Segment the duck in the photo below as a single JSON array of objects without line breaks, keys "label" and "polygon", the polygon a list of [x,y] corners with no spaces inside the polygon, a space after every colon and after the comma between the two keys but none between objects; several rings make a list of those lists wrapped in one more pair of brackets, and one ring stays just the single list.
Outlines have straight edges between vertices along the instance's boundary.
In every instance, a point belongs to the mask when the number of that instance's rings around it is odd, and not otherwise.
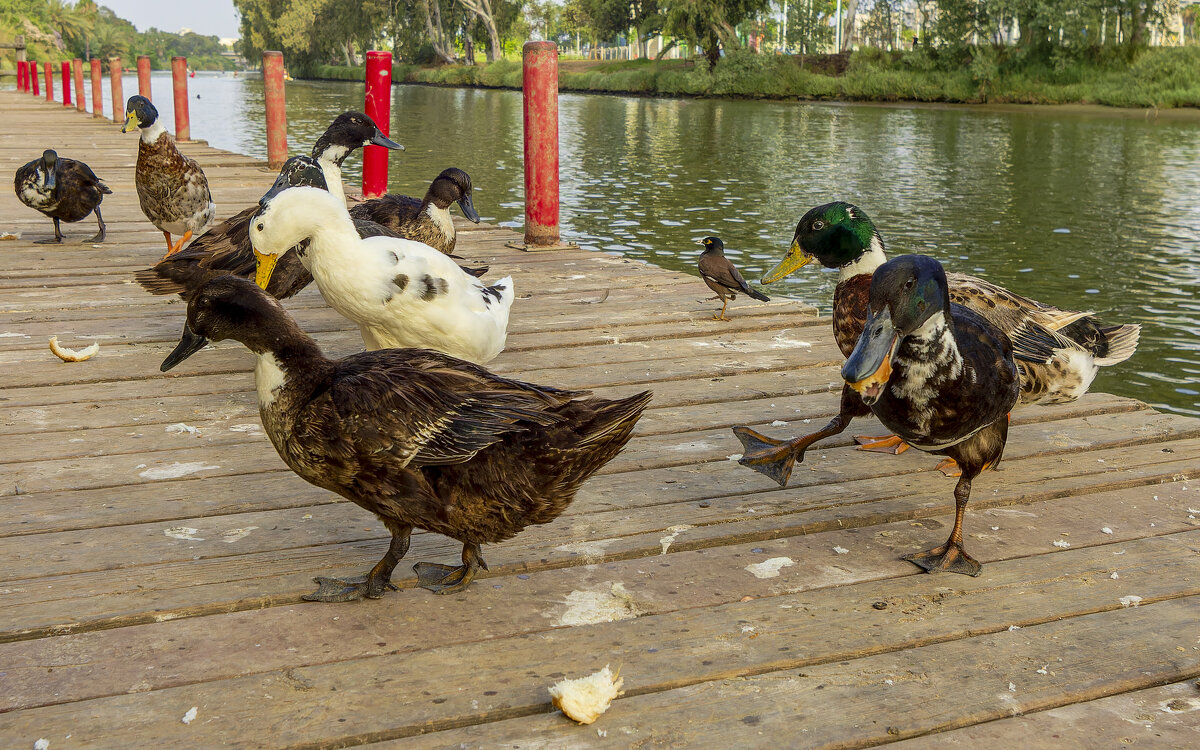
[{"label": "duck", "polygon": [[[976,311],[1013,341],[1021,380],[1021,405],[1070,403],[1087,392],[1100,367],[1117,365],[1134,354],[1140,337],[1140,324],[1102,325],[1091,312],[1068,311],[1022,296],[978,277],[947,273],[951,301]],[[874,223],[860,207],[842,201],[816,206],[799,220],[789,250],[783,259],[761,279],[764,285],[777,281],[815,260],[840,272],[833,300],[832,321],[835,339],[844,357],[850,355],[866,320],[872,274],[887,261],[883,240]],[[786,485],[792,464],[802,462],[806,449],[818,440],[841,433],[853,419],[870,413],[850,389],[843,387],[838,414],[817,432],[786,441],[775,440],[742,425],[733,429],[746,449],[740,462]],[[901,453],[908,446],[894,436],[856,436],[862,450]],[[957,472],[952,461],[943,461],[938,467],[952,476]]]},{"label": "duck", "polygon": [[[163,258],[152,268],[135,272],[135,279],[152,295],[180,294],[185,297],[206,279],[228,272],[253,279],[257,262],[248,235],[250,220],[260,207],[255,204],[209,229],[184,250]],[[371,118],[364,114],[351,111],[339,115],[316,142],[310,156],[293,156],[285,162],[272,188],[303,185],[325,189],[345,201],[340,166],[355,149],[371,144],[402,151],[403,146],[385,137]],[[306,287],[313,279],[299,259],[298,249],[291,249],[282,255],[273,275],[269,292],[281,299],[291,297]],[[396,234],[374,222],[356,219],[355,224],[361,237]]]},{"label": "duck", "polygon": [[482,365],[495,358],[504,347],[510,309],[515,297],[511,276],[488,286],[459,267],[452,259],[425,244],[404,238],[384,237],[359,238],[345,204],[329,193],[312,187],[291,187],[265,194],[260,211],[252,221],[249,234],[258,262],[256,281],[261,288],[267,288],[279,255],[307,238],[311,242],[299,259],[312,275],[328,305],[359,326],[366,348],[422,347],[433,349]]},{"label": "duck", "polygon": [[112,194],[112,190],[82,161],[58,157],[56,151],[47,148],[42,156],[18,168],[15,175],[15,192],[21,202],[54,220],[54,239],[37,240],[34,244],[57,244],[63,241],[60,222],[78,222],[94,212],[98,225],[98,233],[85,243],[102,243],[106,236],[106,227],[99,208],[105,194]]},{"label": "duck", "polygon": [[229,275],[206,280],[189,300],[185,327],[180,342],[160,366],[167,372],[211,341],[235,339],[257,355],[254,376],[263,427],[284,463],[305,481],[337,494],[376,515],[392,535],[389,549],[364,577],[342,579],[317,577],[318,590],[302,597],[308,601],[337,602],[381,597],[392,588],[391,573],[407,551],[413,528],[442,534],[462,543],[461,566],[422,562],[413,565],[420,586],[441,595],[465,590],[480,569],[487,569],[480,545],[510,539],[529,525],[549,523],[568,507],[582,483],[621,451],[652,395],[649,391],[616,400],[504,378],[466,361],[427,349],[384,349],[329,359],[274,298],[248,280]]},{"label": "duck", "polygon": [[453,253],[456,242],[456,234],[449,208],[451,204],[457,202],[466,218],[476,224],[482,219],[473,206],[471,178],[464,170],[452,167],[442,171],[431,183],[423,199],[417,199],[406,195],[390,194],[355,205],[350,210],[351,217],[370,220],[388,228],[405,238],[422,242],[448,255]]},{"label": "duck", "polygon": [[713,316],[713,320],[729,321],[725,314],[728,301],[735,299],[737,293],[743,293],[752,298],[764,302],[769,301],[769,297],[751,288],[736,267],[725,257],[723,241],[716,236],[707,236],[695,241],[704,247],[698,262],[698,266],[701,277],[709,288],[718,295],[709,300],[721,299],[722,303],[721,311]]},{"label": "duck", "polygon": [[977,576],[982,566],[963,549],[963,522],[973,480],[984,470],[995,466],[1001,459],[1008,435],[1009,414],[1021,397],[1022,385],[1011,341],[1005,333],[976,311],[952,301],[946,272],[937,260],[923,255],[901,255],[876,268],[868,292],[868,312],[863,330],[841,371],[842,378],[884,425],[916,449],[953,458],[962,471],[954,490],[956,512],[954,525],[944,545],[903,557],[929,572],[947,571]]}]

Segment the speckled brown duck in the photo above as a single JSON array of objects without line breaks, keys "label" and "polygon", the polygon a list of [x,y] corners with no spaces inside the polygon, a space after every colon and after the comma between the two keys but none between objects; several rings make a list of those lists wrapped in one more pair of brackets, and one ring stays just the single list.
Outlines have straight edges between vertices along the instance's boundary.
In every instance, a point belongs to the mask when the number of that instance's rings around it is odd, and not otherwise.
[{"label": "speckled brown duck", "polygon": [[714,320],[729,321],[725,314],[727,303],[735,298],[739,292],[754,299],[765,302],[770,300],[766,295],[751,288],[736,267],[725,257],[723,241],[716,236],[708,236],[695,241],[704,247],[698,262],[699,271],[706,285],[718,295],[710,299],[720,299],[722,303],[721,311],[714,316]]},{"label": "speckled brown duck", "polygon": [[54,239],[36,240],[35,244],[61,243],[63,238],[59,222],[78,222],[94,212],[99,229],[97,234],[84,242],[89,243],[103,242],[106,236],[106,227],[99,208],[104,195],[113,193],[111,189],[97,177],[89,166],[81,161],[59,157],[54,150],[46,150],[41,157],[18,168],[15,175],[15,191],[21,202],[54,220]]},{"label": "speckled brown duck", "polygon": [[456,234],[449,208],[451,204],[458,203],[465,217],[474,223],[479,223],[480,217],[473,206],[471,178],[464,170],[451,167],[442,171],[432,182],[423,199],[397,194],[390,194],[353,206],[350,211],[352,217],[376,222],[390,229],[404,238],[424,243],[446,254],[453,253],[456,243]]},{"label": "speckled brown duck", "polygon": [[421,562],[414,566],[421,586],[442,594],[466,589],[480,567],[487,569],[479,545],[507,540],[529,525],[551,522],[568,506],[582,483],[621,451],[652,394],[645,392],[616,401],[500,377],[478,366],[430,350],[392,349],[365,352],[340,359],[328,359],[275,299],[245,279],[227,275],[204,283],[191,297],[182,341],[161,365],[167,371],[212,340],[236,339],[256,354],[255,380],[263,426],[282,459],[306,481],[338,494],[375,514],[393,535],[388,551],[365,577],[348,579],[317,578],[319,589],[304,599],[329,602],[380,597],[389,588],[392,571],[407,551],[413,528],[444,534],[463,544],[460,567]]}]

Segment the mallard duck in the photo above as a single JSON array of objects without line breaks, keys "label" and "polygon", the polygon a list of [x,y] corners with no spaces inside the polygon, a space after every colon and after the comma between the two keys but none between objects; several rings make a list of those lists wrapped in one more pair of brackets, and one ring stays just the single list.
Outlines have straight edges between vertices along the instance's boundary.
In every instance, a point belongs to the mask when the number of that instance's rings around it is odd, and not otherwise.
[{"label": "mallard duck", "polygon": [[456,242],[456,233],[448,206],[457,201],[466,219],[478,224],[480,217],[473,206],[471,177],[464,171],[453,167],[443,170],[432,182],[423,199],[397,194],[389,194],[354,206],[349,210],[352,217],[370,220],[387,227],[402,237],[424,243],[448,255],[453,252]]},{"label": "mallard duck", "polygon": [[963,550],[962,524],[973,480],[983,469],[993,466],[1001,459],[1008,432],[1008,414],[1019,399],[1022,387],[1011,343],[1006,335],[977,312],[952,302],[942,264],[926,256],[904,255],[884,263],[875,271],[869,290],[869,313],[862,332],[842,369],[843,378],[881,422],[909,444],[928,452],[950,456],[962,470],[955,489],[956,517],[951,534],[943,546],[903,557],[930,572],[948,571],[978,576],[981,566]]},{"label": "mallard duck", "polygon": [[465,589],[484,562],[480,545],[509,539],[527,526],[552,521],[566,508],[583,482],[621,451],[652,394],[645,392],[615,401],[503,378],[472,364],[430,350],[394,349],[367,352],[329,360],[275,299],[244,279],[226,275],[204,283],[189,300],[186,326],[180,343],[161,365],[165,372],[212,340],[236,339],[258,355],[255,377],[263,426],[280,456],[302,479],[340,495],[375,514],[393,535],[389,550],[365,577],[353,579],[316,578],[319,589],[304,599],[328,602],[380,597],[389,588],[392,571],[408,549],[410,532],[416,527],[445,535],[463,543],[461,567],[419,562],[415,567],[420,585],[441,595]]},{"label": "mallard duck", "polygon": [[[261,207],[254,205],[213,227],[198,237],[187,249],[164,258],[152,268],[136,272],[134,277],[151,294],[187,294],[205,280],[214,276],[230,273],[248,278],[254,278],[256,259],[248,235],[250,219]],[[363,113],[347,112],[338,116],[317,141],[310,156],[293,156],[286,161],[272,189],[290,186],[310,186],[328,190],[344,201],[340,166],[354,150],[368,144],[403,150],[402,146],[384,137],[372,120]],[[281,255],[267,291],[281,299],[297,294],[313,280],[300,260],[299,248],[292,248]],[[355,225],[360,237],[398,235],[372,221],[356,220]]]},{"label": "mallard duck", "polygon": [[725,312],[728,301],[735,299],[738,292],[743,293],[752,298],[764,302],[769,301],[769,297],[751,288],[736,267],[725,257],[723,241],[714,235],[695,240],[704,247],[697,265],[704,283],[718,295],[709,300],[721,299],[722,303],[722,310],[714,316],[714,320],[728,321]]},{"label": "mallard duck", "polygon": [[[1101,326],[1090,313],[1067,311],[1018,295],[980,278],[948,273],[950,300],[976,311],[1013,341],[1021,380],[1021,404],[1053,404],[1073,401],[1086,393],[1100,366],[1114,365],[1128,359],[1136,349],[1140,333],[1140,325]],[[886,261],[883,240],[864,211],[849,203],[835,202],[813,208],[799,221],[788,253],[780,263],[763,277],[763,284],[773,283],[816,259],[826,267],[840,269],[834,295],[832,319],[835,338],[844,356],[848,356],[862,331],[867,312],[872,273]],[[733,430],[748,448],[741,462],[785,484],[793,461],[802,462],[806,448],[816,441],[842,432],[852,419],[870,412],[848,388],[843,388],[839,414],[818,432],[789,441],[777,441],[743,426]],[[863,449],[899,452],[906,447],[896,437],[858,437]],[[785,457],[786,469],[777,462]],[[1045,341],[1054,342],[1048,350]]]},{"label": "mallard duck", "polygon": [[41,157],[17,169],[15,176],[15,191],[22,203],[54,220],[54,239],[37,240],[34,244],[48,244],[61,243],[63,238],[59,221],[78,222],[94,212],[100,231],[86,243],[97,243],[105,240],[106,228],[99,208],[105,194],[111,194],[112,190],[96,176],[88,165],[80,161],[59,157],[54,150],[46,150]]},{"label": "mallard duck", "polygon": [[264,196],[261,212],[253,219],[249,235],[259,261],[256,279],[260,287],[267,288],[277,256],[306,238],[312,240],[300,260],[311,273],[328,305],[359,325],[366,348],[427,347],[480,364],[491,361],[504,347],[510,308],[515,298],[511,276],[489,286],[464,271],[447,256],[420,242],[392,237],[359,238],[344,204],[325,191],[306,186],[273,191]]},{"label": "mallard duck", "polygon": [[[198,163],[180,152],[173,138],[160,122],[158,112],[149,99],[135,94],[128,99],[123,134],[136,126],[140,131],[139,151],[135,171],[135,184],[143,213],[165,236],[168,256],[179,251],[194,235],[205,231],[214,221],[216,208],[211,196],[207,179]],[[172,243],[171,234],[183,235],[177,243]]]}]

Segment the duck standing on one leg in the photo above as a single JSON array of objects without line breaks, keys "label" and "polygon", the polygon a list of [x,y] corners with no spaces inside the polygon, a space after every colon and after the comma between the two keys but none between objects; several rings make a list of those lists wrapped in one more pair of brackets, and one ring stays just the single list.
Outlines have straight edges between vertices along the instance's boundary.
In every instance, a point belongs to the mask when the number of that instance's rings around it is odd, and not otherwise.
[{"label": "duck standing on one leg", "polygon": [[[167,132],[160,121],[158,112],[149,99],[135,94],[128,99],[123,134],[136,126],[140,131],[139,151],[135,171],[135,184],[143,213],[165,236],[167,247],[166,257],[178,252],[194,235],[202,233],[213,223],[216,211],[205,175],[198,163],[180,152],[172,135]],[[183,235],[177,243],[172,243],[171,234]]]},{"label": "duck standing on one leg", "polygon": [[869,312],[862,334],[842,369],[843,378],[886,427],[915,448],[952,457],[962,470],[955,489],[956,515],[952,531],[944,546],[903,557],[930,572],[948,571],[978,576],[981,566],[963,550],[962,524],[973,480],[981,471],[996,464],[1001,459],[1008,432],[1008,414],[1019,399],[1021,384],[1008,336],[971,310],[951,302],[945,272],[937,261],[926,256],[910,255],[894,258],[876,269],[869,292]]},{"label": "duck standing on one leg", "polygon": [[357,219],[366,219],[381,224],[404,238],[422,242],[448,255],[453,253],[456,243],[456,233],[449,209],[450,205],[457,202],[466,218],[476,224],[482,219],[473,206],[471,178],[464,170],[451,167],[442,171],[430,185],[423,199],[417,199],[406,195],[390,194],[364,202],[349,209],[351,216]]},{"label": "duck standing on one leg", "polygon": [[549,523],[565,510],[583,482],[621,451],[652,395],[648,391],[616,401],[507,379],[453,357],[422,349],[388,349],[329,360],[275,299],[245,279],[226,275],[205,283],[191,296],[182,340],[161,366],[166,372],[211,340],[236,339],[258,355],[255,378],[263,426],[280,456],[304,480],[335,493],[374,513],[393,535],[389,549],[365,577],[350,579],[317,578],[319,589],[304,599],[331,602],[380,597],[391,587],[391,573],[407,551],[412,530],[417,527],[448,536],[462,543],[462,566],[417,563],[419,585],[443,595],[465,589],[484,563],[479,545],[507,540],[529,525]]},{"label": "duck standing on one leg", "polygon": [[15,177],[15,191],[21,202],[52,219],[54,223],[54,239],[37,240],[35,244],[62,243],[60,221],[77,222],[95,212],[99,232],[84,244],[103,242],[106,236],[106,227],[99,208],[105,194],[111,194],[112,190],[96,176],[88,165],[80,161],[59,157],[54,150],[46,150],[41,157],[18,168]]},{"label": "duck standing on one leg", "polygon": [[[1137,324],[1101,326],[1090,313],[1067,311],[1013,293],[978,277],[947,273],[951,301],[974,310],[1011,339],[1021,377],[1021,405],[1072,402],[1086,393],[1099,368],[1123,362],[1135,352],[1141,329]],[[868,215],[850,203],[836,202],[814,207],[799,221],[788,254],[764,278],[762,283],[776,282],[815,259],[826,267],[840,270],[834,294],[832,321],[836,341],[844,356],[848,356],[861,332],[867,315],[872,273],[886,261],[883,241]],[[786,441],[772,439],[745,426],[733,428],[746,449],[740,462],[785,485],[794,463],[802,462],[807,448],[818,440],[841,433],[853,419],[870,412],[847,386],[843,388],[838,414],[820,431]],[[857,436],[863,450],[900,453],[906,445],[893,435],[885,438]]]},{"label": "duck standing on one leg", "polygon": [[695,241],[705,247],[697,264],[702,278],[710,289],[717,293],[712,299],[722,300],[722,310],[714,316],[714,320],[728,321],[725,312],[728,301],[735,299],[738,292],[743,293],[752,298],[764,302],[769,301],[769,297],[751,288],[738,270],[724,255],[724,246],[722,240],[714,236],[708,236]]}]

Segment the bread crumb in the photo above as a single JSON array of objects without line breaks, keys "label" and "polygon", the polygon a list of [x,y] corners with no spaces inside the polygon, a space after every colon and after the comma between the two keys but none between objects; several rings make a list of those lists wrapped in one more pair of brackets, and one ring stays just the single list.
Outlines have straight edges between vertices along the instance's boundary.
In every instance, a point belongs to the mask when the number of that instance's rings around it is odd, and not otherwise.
[{"label": "bread crumb", "polygon": [[58,336],[51,336],[49,340],[50,349],[57,357],[66,362],[75,362],[88,360],[96,354],[99,350],[99,343],[95,342],[85,348],[80,350],[76,350],[58,345]]},{"label": "bread crumb", "polygon": [[554,705],[570,718],[582,724],[591,724],[608,709],[613,699],[620,695],[623,679],[606,665],[602,670],[588,676],[576,679],[564,679],[548,688]]},{"label": "bread crumb", "polygon": [[196,718],[198,711],[198,706],[193,706],[185,713],[181,720],[185,725],[189,725]]}]

